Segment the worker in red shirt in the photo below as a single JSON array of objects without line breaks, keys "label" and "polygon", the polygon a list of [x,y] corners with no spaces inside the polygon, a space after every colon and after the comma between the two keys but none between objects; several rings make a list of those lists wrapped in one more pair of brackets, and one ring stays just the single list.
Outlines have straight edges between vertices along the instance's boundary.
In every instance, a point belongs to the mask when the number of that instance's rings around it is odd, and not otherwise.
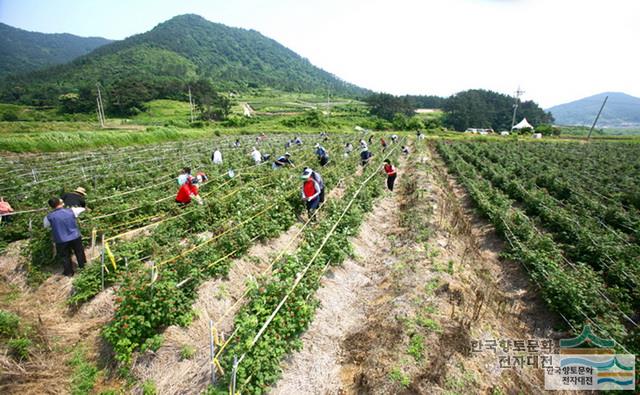
[{"label": "worker in red shirt", "polygon": [[311,218],[313,214],[320,204],[320,200],[321,188],[317,181],[312,177],[313,173],[312,169],[305,169],[301,177],[304,180],[302,186],[301,192],[302,198],[306,203],[309,218]]},{"label": "worker in red shirt", "polygon": [[190,204],[191,200],[195,200],[199,204],[203,204],[202,198],[199,195],[198,189],[197,185],[198,179],[193,177],[189,177],[180,187],[176,196],[175,201],[182,205]]},{"label": "worker in red shirt", "polygon": [[387,186],[390,191],[393,191],[394,185],[397,175],[397,171],[395,167],[391,163],[389,159],[385,159],[384,162],[384,172],[386,173],[387,177]]},{"label": "worker in red shirt", "polygon": [[381,138],[380,141],[382,148],[383,153],[385,151],[387,147],[387,143],[384,138]]}]

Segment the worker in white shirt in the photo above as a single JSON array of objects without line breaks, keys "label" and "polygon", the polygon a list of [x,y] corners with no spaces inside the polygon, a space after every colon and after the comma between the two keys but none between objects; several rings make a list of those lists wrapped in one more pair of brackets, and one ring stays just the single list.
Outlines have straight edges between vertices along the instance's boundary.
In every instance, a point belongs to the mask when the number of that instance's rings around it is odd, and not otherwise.
[{"label": "worker in white shirt", "polygon": [[212,159],[213,164],[217,165],[221,165],[223,162],[222,154],[220,150],[216,148],[212,154],[211,161]]},{"label": "worker in white shirt", "polygon": [[261,163],[262,159],[262,154],[258,151],[256,147],[253,147],[253,149],[251,153],[251,156],[254,161],[256,165],[259,165]]}]

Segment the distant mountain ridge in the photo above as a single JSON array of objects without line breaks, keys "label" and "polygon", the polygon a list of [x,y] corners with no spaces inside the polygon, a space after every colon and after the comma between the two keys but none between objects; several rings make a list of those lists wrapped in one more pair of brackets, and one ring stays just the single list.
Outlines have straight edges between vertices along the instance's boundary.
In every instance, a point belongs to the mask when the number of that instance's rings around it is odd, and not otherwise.
[{"label": "distant mountain ridge", "polygon": [[204,78],[211,80],[218,89],[229,90],[263,87],[302,92],[326,92],[328,88],[334,94],[352,96],[366,94],[367,90],[341,80],[337,77],[313,65],[307,60],[286,47],[254,30],[235,28],[212,22],[192,13],[175,17],[158,25],[151,30],[104,46],[67,64],[20,76],[5,81],[4,88],[10,92],[4,94],[0,99],[34,103],[40,101],[42,95],[37,92],[52,91],[49,103],[53,96],[75,91],[84,86],[95,86],[97,81],[107,88],[124,80],[141,81],[161,96],[184,89],[184,84],[195,79]]},{"label": "distant mountain ridge", "polygon": [[591,125],[593,122],[606,96],[609,97],[598,123],[598,127],[621,128],[636,128],[640,127],[640,98],[617,92],[605,92],[568,103],[555,106],[548,109],[553,115],[558,125]]},{"label": "distant mountain ridge", "polygon": [[40,69],[49,66],[66,63],[78,57],[89,53],[99,47],[111,43],[111,40],[99,37],[81,37],[66,33],[58,34],[52,34],[33,32],[28,31],[0,23],[0,78],[16,73],[24,73]]}]

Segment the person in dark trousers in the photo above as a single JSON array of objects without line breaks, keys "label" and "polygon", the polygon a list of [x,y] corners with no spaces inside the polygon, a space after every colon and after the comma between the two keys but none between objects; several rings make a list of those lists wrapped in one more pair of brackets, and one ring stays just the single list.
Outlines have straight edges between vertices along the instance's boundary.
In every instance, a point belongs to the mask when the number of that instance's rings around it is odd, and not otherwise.
[{"label": "person in dark trousers", "polygon": [[317,181],[313,179],[312,175],[313,171],[310,169],[306,169],[303,173],[301,177],[304,181],[303,182],[301,191],[302,199],[306,202],[306,206],[309,218],[311,218],[320,205],[320,199],[321,189]]},{"label": "person in dark trousers", "polygon": [[314,145],[316,149],[315,153],[318,157],[320,166],[325,166],[329,161],[328,153],[327,152],[325,148],[319,144]]},{"label": "person in dark trousers", "polygon": [[362,166],[366,166],[369,162],[371,158],[373,155],[367,148],[363,148],[361,151],[360,155],[361,163]]},{"label": "person in dark trousers", "polygon": [[381,138],[380,141],[382,149],[382,152],[386,152],[385,151],[387,147],[387,143],[384,138]]},{"label": "person in dark trousers", "polygon": [[401,148],[403,155],[405,155],[405,156],[409,155],[409,152],[408,148],[409,147],[403,146]]},{"label": "person in dark trousers", "polygon": [[392,165],[389,159],[385,159],[384,162],[384,170],[387,175],[387,186],[390,191],[393,191],[394,187],[394,184],[397,176],[397,172],[396,168]]},{"label": "person in dark trousers", "polygon": [[320,187],[320,191],[319,200],[322,204],[325,200],[325,185],[321,175],[317,172],[310,168],[306,167],[302,170],[304,175],[304,172],[311,171],[311,177],[317,182]]},{"label": "person in dark trousers", "polygon": [[64,193],[61,197],[65,206],[68,207],[79,207],[86,208],[86,203],[85,199],[86,195],[86,190],[82,187],[78,187],[72,192]]},{"label": "person in dark trousers", "polygon": [[79,268],[84,268],[86,260],[81,234],[76,219],[79,213],[85,210],[82,208],[64,208],[64,202],[55,196],[48,201],[49,206],[53,209],[43,220],[44,227],[52,230],[52,234],[58,256],[62,259],[63,267],[63,275],[68,276],[73,276],[74,272],[71,261],[70,256],[71,249],[73,249],[77,262]]},{"label": "person in dark trousers", "polygon": [[279,169],[285,166],[285,165],[289,165],[293,167],[295,167],[294,163],[290,160],[291,154],[287,152],[285,154],[279,157],[273,162],[272,167],[274,169]]}]

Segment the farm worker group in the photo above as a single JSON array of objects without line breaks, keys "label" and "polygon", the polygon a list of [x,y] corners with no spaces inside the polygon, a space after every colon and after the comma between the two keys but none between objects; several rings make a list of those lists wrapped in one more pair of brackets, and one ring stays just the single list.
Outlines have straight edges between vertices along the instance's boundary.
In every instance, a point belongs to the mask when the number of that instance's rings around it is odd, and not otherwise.
[{"label": "farm worker group", "polygon": [[[47,202],[52,209],[43,220],[45,228],[51,229],[53,239],[58,257],[62,260],[64,276],[73,276],[74,272],[71,260],[72,249],[79,268],[83,268],[86,262],[82,239],[76,218],[83,212],[88,209],[86,202],[86,190],[82,187],[78,187],[73,191],[65,193],[59,198],[52,198]],[[325,200],[325,186],[321,175],[312,169],[305,167],[301,176],[303,182],[301,188],[301,197],[305,203],[309,219],[313,218],[316,211]],[[178,190],[174,201],[181,205],[186,205],[195,200],[199,205],[204,203],[199,193],[199,186],[209,180],[204,172],[197,173],[195,177],[191,175],[191,168],[184,166],[177,178]],[[383,169],[386,176],[386,187],[393,192],[398,171],[389,159],[385,159]],[[360,159],[362,167],[368,165],[373,155],[368,149],[373,136],[369,136],[369,143],[361,139],[359,143],[360,147]],[[287,166],[295,167],[289,152],[285,153],[272,162],[273,169],[279,169]],[[329,153],[321,144],[317,143],[314,148],[320,166],[325,167],[329,162]],[[13,208],[4,199],[0,197],[0,221],[6,221],[13,214]],[[269,155],[262,154],[254,145],[250,154],[253,162],[257,165],[269,160]],[[222,152],[217,148],[212,152],[211,160],[214,165],[223,165]],[[349,157],[353,150],[353,146],[350,142],[345,144],[344,153],[345,157]],[[303,145],[302,139],[296,137],[291,143],[298,145]],[[384,138],[379,138],[383,151],[388,147]],[[410,150],[405,146],[401,146],[403,155],[408,155]],[[257,143],[266,140],[266,134],[256,138]],[[398,139],[397,135],[391,135],[391,141],[394,145]],[[238,138],[232,146],[239,148],[241,143]],[[423,138],[421,132],[417,131],[418,136]],[[325,142],[329,137],[325,134]]]}]

